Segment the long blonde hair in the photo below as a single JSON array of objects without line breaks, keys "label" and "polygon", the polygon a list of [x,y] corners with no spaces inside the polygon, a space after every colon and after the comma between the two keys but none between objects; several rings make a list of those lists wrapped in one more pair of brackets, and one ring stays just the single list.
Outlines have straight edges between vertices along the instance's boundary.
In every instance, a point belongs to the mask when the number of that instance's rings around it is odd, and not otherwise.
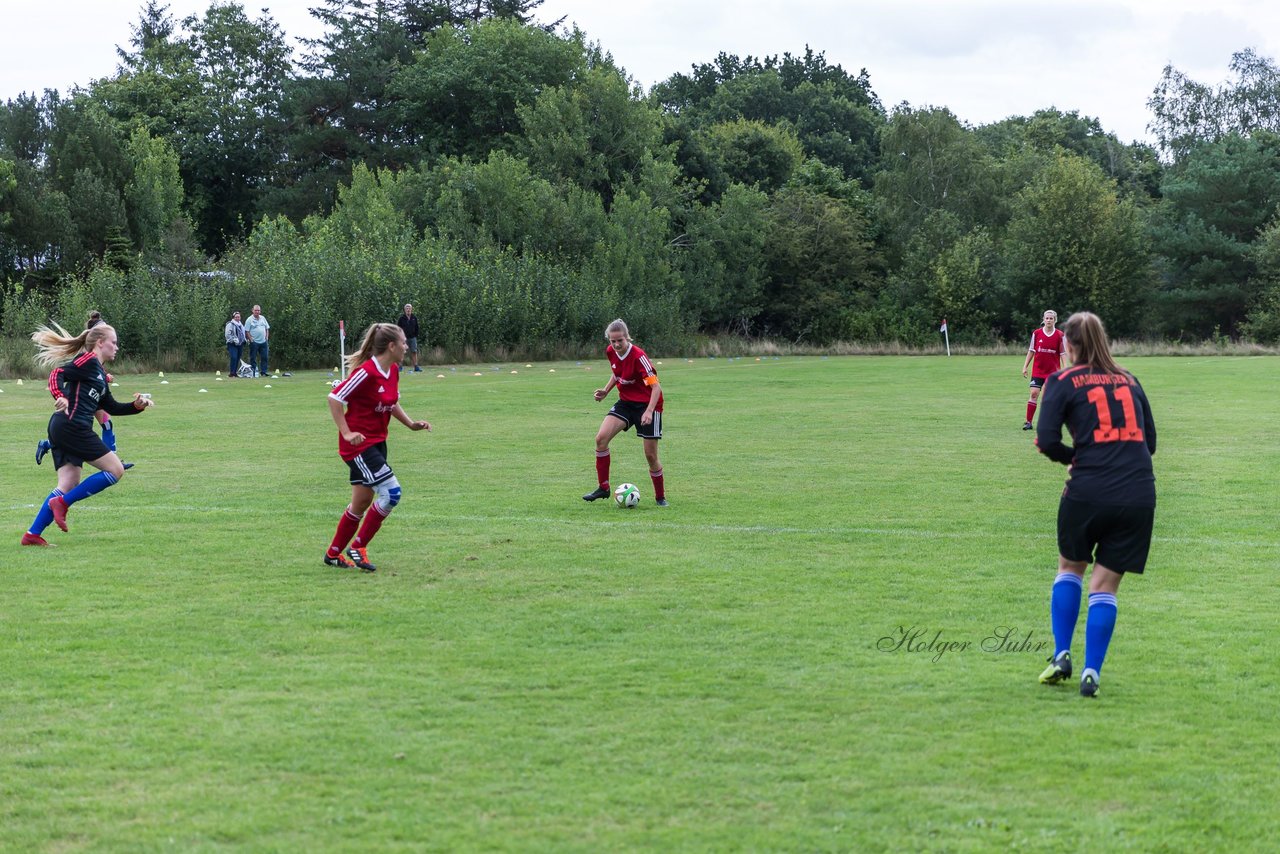
[{"label": "long blonde hair", "polygon": [[92,350],[100,340],[115,332],[114,328],[103,321],[74,337],[57,323],[51,322],[46,326],[42,326],[30,336],[40,350],[35,360],[43,367],[50,368],[67,361],[82,351]]},{"label": "long blonde hair", "polygon": [[374,323],[369,326],[364,335],[359,349],[346,357],[346,366],[349,373],[371,357],[383,354],[388,348],[402,333],[398,325],[390,323]]}]

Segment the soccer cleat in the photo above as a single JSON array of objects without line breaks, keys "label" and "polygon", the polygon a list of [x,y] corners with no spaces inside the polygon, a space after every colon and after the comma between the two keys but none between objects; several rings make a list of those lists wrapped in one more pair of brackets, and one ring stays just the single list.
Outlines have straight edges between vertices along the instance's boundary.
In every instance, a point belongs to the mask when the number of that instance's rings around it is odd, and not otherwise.
[{"label": "soccer cleat", "polygon": [[1091,669],[1085,668],[1080,685],[1080,692],[1083,697],[1094,698],[1098,696],[1099,690],[1098,674]]},{"label": "soccer cleat", "polygon": [[599,487],[591,492],[582,496],[584,501],[590,502],[600,499],[609,497],[611,493],[608,487],[604,486],[605,487]]},{"label": "soccer cleat", "polygon": [[336,556],[329,556],[327,553],[324,558],[325,565],[343,568],[355,568],[355,566],[344,554],[340,553]]},{"label": "soccer cleat", "polygon": [[132,468],[136,464],[129,462],[122,462],[122,466],[123,470],[128,470]]},{"label": "soccer cleat", "polygon": [[1029,421],[1024,423],[1022,429],[1025,431],[1033,429],[1033,424]]},{"label": "soccer cleat", "polygon": [[1039,677],[1039,682],[1043,684],[1056,684],[1071,676],[1072,672],[1071,656],[1069,651],[1063,651],[1059,656],[1048,658],[1049,664]]},{"label": "soccer cleat", "polygon": [[378,568],[368,560],[366,548],[350,546],[346,551],[345,554],[356,567],[365,572],[373,572]]},{"label": "soccer cleat", "polygon": [[66,519],[68,508],[62,496],[56,496],[48,501],[49,508],[53,515],[55,523],[64,532],[68,531]]},{"label": "soccer cleat", "polygon": [[669,506],[669,502],[664,498],[660,498],[655,500],[655,505],[657,506],[664,507]]},{"label": "soccer cleat", "polygon": [[49,451],[51,448],[51,444],[47,439],[43,439],[38,442],[35,457],[37,465],[41,464],[44,457]]},{"label": "soccer cleat", "polygon": [[22,535],[21,542],[21,546],[37,546],[48,547],[52,545],[45,540],[40,536],[26,532]]}]

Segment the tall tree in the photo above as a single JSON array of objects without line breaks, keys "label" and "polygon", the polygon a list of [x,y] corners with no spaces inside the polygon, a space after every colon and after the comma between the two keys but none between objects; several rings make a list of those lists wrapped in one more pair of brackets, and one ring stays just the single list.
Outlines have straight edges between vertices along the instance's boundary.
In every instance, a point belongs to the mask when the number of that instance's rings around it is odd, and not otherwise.
[{"label": "tall tree", "polygon": [[186,40],[200,78],[204,113],[192,117],[182,151],[187,193],[203,245],[211,252],[220,252],[228,240],[243,236],[256,217],[262,192],[283,158],[283,90],[291,70],[290,52],[282,30],[268,14],[252,21],[236,3],[214,3],[201,18],[191,16],[183,22],[190,34]]},{"label": "tall tree", "polygon": [[1251,48],[1233,54],[1229,67],[1234,78],[1216,86],[1197,82],[1168,64],[1147,103],[1154,117],[1149,128],[1156,136],[1159,147],[1165,155],[1176,161],[1185,157],[1200,144],[1215,142],[1230,134],[1247,136],[1258,130],[1280,132],[1280,69],[1272,58],[1261,56]]},{"label": "tall tree", "polygon": [[1014,212],[1001,247],[1000,292],[992,295],[991,307],[1005,323],[1005,334],[1017,334],[1021,329],[1033,327],[1042,310],[1052,307],[1063,314],[1082,308],[1101,314],[1113,334],[1124,335],[1139,331],[1140,312],[1150,298],[1153,276],[1147,238],[1139,212],[1132,199],[1119,199],[1115,182],[1107,178],[1096,165],[1080,157],[1063,153],[1056,157],[1015,200]]},{"label": "tall tree", "polygon": [[[627,183],[639,181],[656,156],[668,157],[660,148],[661,122],[658,112],[636,97],[618,70],[608,65],[597,65],[568,85],[550,87],[538,94],[535,101],[516,110],[524,134],[513,140],[517,150],[525,155],[534,171],[553,181],[575,185],[598,195],[608,211],[616,194],[622,192]],[[653,203],[659,192],[653,187],[654,192],[645,196]]]},{"label": "tall tree", "polygon": [[722,53],[711,62],[693,66],[689,74],[677,74],[654,87],[651,96],[663,110],[701,126],[742,119],[772,124],[789,122],[807,153],[843,170],[848,177],[868,181],[877,156],[876,135],[886,116],[865,69],[857,77],[826,61],[824,54],[806,47],[803,56],[743,57]]},{"label": "tall tree", "polygon": [[1255,266],[1251,247],[1280,207],[1280,135],[1257,130],[1249,138],[1230,133],[1215,143],[1202,145],[1185,155],[1179,166],[1171,170],[1162,185],[1163,202],[1157,211],[1152,232],[1154,249],[1164,258],[1168,271],[1160,287],[1158,304],[1166,329],[1173,334],[1201,338],[1214,334],[1234,334],[1254,300]]},{"label": "tall tree", "polygon": [[905,105],[894,112],[881,134],[881,168],[874,178],[874,191],[883,231],[895,259],[899,258],[912,237],[933,213],[944,211],[957,217],[959,234],[979,225],[1003,225],[996,164],[971,131],[946,108],[913,109]]},{"label": "tall tree", "polygon": [[442,156],[467,156],[480,161],[496,148],[509,149],[514,146],[511,136],[522,131],[517,109],[532,104],[541,92],[569,83],[585,72],[584,46],[576,37],[564,38],[508,20],[487,20],[458,29],[444,28],[432,34],[412,65],[400,70],[389,89],[398,99],[398,115],[403,126],[414,128],[417,153],[428,162]]}]

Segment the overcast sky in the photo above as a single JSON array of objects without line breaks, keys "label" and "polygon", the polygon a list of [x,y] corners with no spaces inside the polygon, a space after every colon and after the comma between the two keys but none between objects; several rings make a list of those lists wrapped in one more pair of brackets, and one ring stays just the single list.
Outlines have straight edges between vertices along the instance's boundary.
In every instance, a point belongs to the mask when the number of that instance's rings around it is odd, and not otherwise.
[{"label": "overcast sky", "polygon": [[[968,124],[982,124],[1051,107],[1096,117],[1123,141],[1148,138],[1146,101],[1168,63],[1203,83],[1217,84],[1227,79],[1231,54],[1249,46],[1274,59],[1280,51],[1280,4],[1272,0],[1220,0],[1215,4],[1181,0],[722,0],[544,0],[539,19],[550,22],[563,15],[597,41],[645,88],[722,52],[744,55],[802,54],[806,44],[855,75],[864,68],[884,105],[946,106]],[[114,73],[117,45],[126,45],[142,0],[0,0],[0,99],[51,87],[62,91]],[[317,0],[254,0],[243,4],[253,18],[265,7],[292,39],[320,34],[308,10]],[[170,0],[169,13],[177,20],[208,8],[209,0]]]}]

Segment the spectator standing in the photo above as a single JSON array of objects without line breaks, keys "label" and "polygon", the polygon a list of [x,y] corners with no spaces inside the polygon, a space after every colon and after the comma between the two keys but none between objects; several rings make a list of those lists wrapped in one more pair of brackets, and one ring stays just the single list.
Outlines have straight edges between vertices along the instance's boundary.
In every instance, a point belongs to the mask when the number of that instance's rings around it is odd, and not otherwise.
[{"label": "spectator standing", "polygon": [[269,376],[269,344],[270,324],[262,314],[260,305],[253,305],[251,316],[244,324],[250,350],[250,364],[254,368],[255,376]]},{"label": "spectator standing", "polygon": [[238,375],[239,366],[242,358],[244,346],[247,340],[245,328],[241,321],[241,315],[239,311],[234,311],[224,330],[224,334],[229,361],[228,379],[235,379]]},{"label": "spectator standing", "polygon": [[404,333],[408,352],[411,358],[413,372],[421,372],[423,368],[419,367],[418,342],[420,327],[418,316],[414,315],[412,304],[405,304],[403,313],[397,320],[397,324]]}]

